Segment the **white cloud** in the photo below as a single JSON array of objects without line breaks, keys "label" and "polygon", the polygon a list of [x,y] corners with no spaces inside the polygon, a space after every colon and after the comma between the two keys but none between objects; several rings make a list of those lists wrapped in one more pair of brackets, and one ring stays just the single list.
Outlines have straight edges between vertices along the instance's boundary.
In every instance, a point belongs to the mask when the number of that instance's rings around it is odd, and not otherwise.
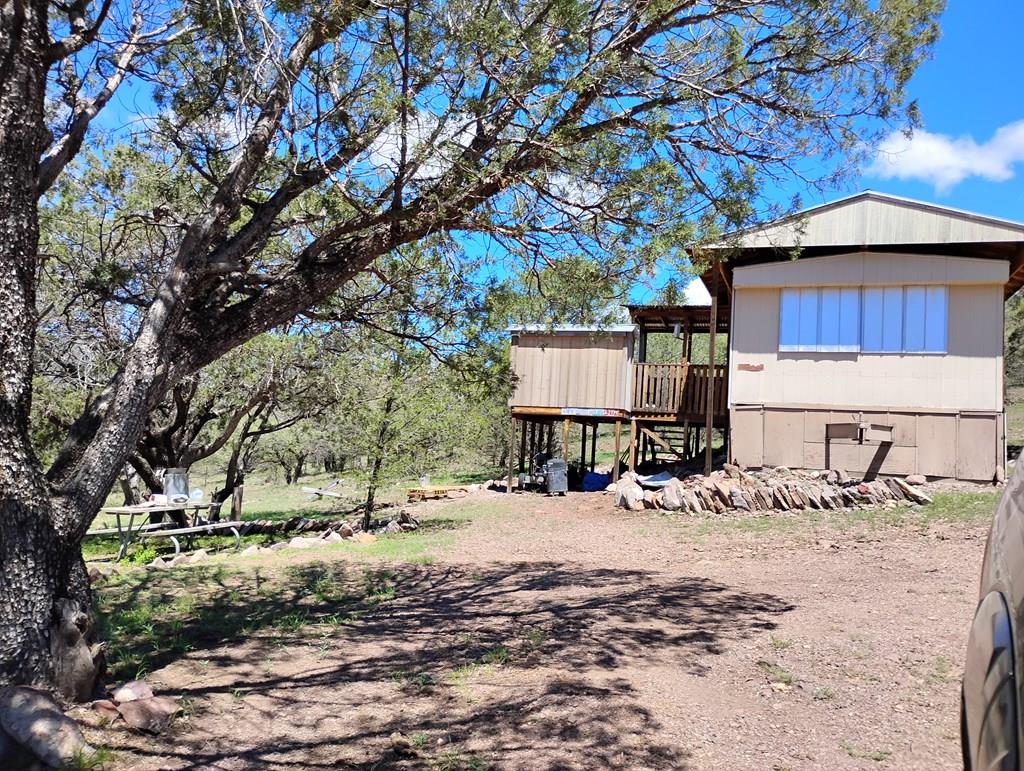
[{"label": "white cloud", "polygon": [[684,290],[684,303],[690,305],[711,305],[711,298],[710,294],[700,278],[693,278],[687,285]]},{"label": "white cloud", "polygon": [[967,178],[976,176],[990,181],[1003,182],[1014,177],[1016,164],[1024,162],[1024,119],[1000,127],[988,141],[980,143],[970,136],[955,137],[918,130],[909,138],[901,132],[893,132],[882,140],[866,173],[885,179],[918,180],[932,184],[938,193],[946,192]]}]

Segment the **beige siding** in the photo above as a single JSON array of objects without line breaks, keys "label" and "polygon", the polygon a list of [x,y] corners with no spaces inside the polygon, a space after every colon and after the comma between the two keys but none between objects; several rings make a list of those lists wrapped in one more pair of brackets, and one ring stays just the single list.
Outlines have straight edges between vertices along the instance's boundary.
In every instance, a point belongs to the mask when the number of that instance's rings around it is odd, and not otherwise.
[{"label": "beige siding", "polygon": [[1024,226],[926,204],[887,197],[870,193],[810,210],[806,214],[790,218],[738,236],[738,242],[743,248],[771,247],[891,244],[966,243],[1020,241],[1024,236]]},{"label": "beige siding", "polygon": [[513,337],[512,366],[517,379],[517,385],[511,403],[513,407],[539,407],[611,409],[628,409],[629,394],[628,377],[631,362],[632,334],[608,334],[596,335],[587,333],[565,334],[520,333]]},{"label": "beige siding", "polygon": [[[858,474],[904,475],[918,473],[931,477],[951,477],[989,482],[1003,462],[1004,433],[1002,413],[922,413],[879,411],[844,411],[810,407],[771,407],[757,408],[746,406],[732,409],[730,436],[732,459],[748,466],[782,466],[812,469],[839,468]],[[862,421],[890,425],[894,427],[894,441],[890,443],[836,439],[825,442],[825,423]]]},{"label": "beige siding", "polygon": [[735,288],[821,286],[859,286],[904,284],[925,285],[958,285],[1005,284],[1009,274],[1009,265],[1005,260],[870,252],[857,252],[848,254],[761,264],[738,268],[734,272],[734,284]]},{"label": "beige siding", "polygon": [[[730,339],[730,404],[735,405],[814,405],[867,409],[957,410],[1002,411],[1002,373],[1003,297],[1001,284],[954,283],[948,278],[940,282],[950,284],[949,305],[948,354],[889,354],[797,352],[778,352],[780,288],[742,284],[752,268],[737,269],[732,314],[733,333]],[[922,277],[902,279],[884,263],[900,262],[904,256],[877,261],[858,254],[844,258],[816,258],[775,266],[785,277],[787,285],[841,285],[836,277],[845,275],[847,285],[895,283],[922,283]],[[978,260],[943,258],[942,275],[967,274],[963,281],[972,281],[971,267],[988,276]],[[922,271],[924,280],[932,280],[935,275]]]}]

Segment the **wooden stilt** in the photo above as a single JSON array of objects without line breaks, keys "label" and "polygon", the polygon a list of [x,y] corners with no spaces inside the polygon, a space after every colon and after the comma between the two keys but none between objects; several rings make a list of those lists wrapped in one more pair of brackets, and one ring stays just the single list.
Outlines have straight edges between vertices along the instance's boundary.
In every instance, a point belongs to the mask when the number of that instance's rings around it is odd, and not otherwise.
[{"label": "wooden stilt", "polygon": [[621,428],[621,420],[616,420],[614,424],[614,458],[612,474],[612,482],[618,482],[619,478],[620,454]]},{"label": "wooden stilt", "polygon": [[580,468],[581,471],[585,470],[586,466],[587,435],[587,427],[586,423],[581,423],[581,445]]},{"label": "wooden stilt", "polygon": [[707,397],[705,416],[705,455],[704,472],[706,476],[712,472],[712,437],[715,394],[715,379],[714,374],[716,333],[717,321],[720,260],[715,258],[712,275],[711,301],[708,348],[708,364]]},{"label": "wooden stilt", "polygon": [[539,426],[537,422],[532,421],[530,431],[530,441],[528,461],[531,473],[536,470],[533,467],[535,458],[538,451],[537,435]]},{"label": "wooden stilt", "polygon": [[568,463],[569,453],[569,444],[570,422],[570,418],[563,418],[563,440],[562,444],[563,458]]},{"label": "wooden stilt", "polygon": [[598,428],[598,424],[595,424],[592,429],[590,461],[590,471],[595,472],[595,465]]},{"label": "wooden stilt", "polygon": [[635,472],[636,466],[637,442],[637,424],[635,419],[630,419],[630,437],[629,450],[628,467],[630,472]]},{"label": "wooden stilt", "polygon": [[550,458],[552,455],[553,446],[554,426],[554,422],[547,424],[546,454]]},{"label": "wooden stilt", "polygon": [[527,443],[527,420],[520,420],[521,438],[520,436],[519,472],[522,473],[526,471]]},{"label": "wooden stilt", "polygon": [[516,419],[513,415],[511,422],[511,427],[509,443],[509,449],[507,489],[507,493],[512,493],[512,482],[514,473],[515,459]]}]

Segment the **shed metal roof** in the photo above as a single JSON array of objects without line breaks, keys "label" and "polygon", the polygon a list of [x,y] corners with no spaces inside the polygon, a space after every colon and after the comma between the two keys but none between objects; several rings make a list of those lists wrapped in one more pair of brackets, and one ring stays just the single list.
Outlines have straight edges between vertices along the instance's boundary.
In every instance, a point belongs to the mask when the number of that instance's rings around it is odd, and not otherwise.
[{"label": "shed metal roof", "polygon": [[[795,249],[799,259],[863,250],[1000,259],[1010,262],[1010,276],[1003,290],[1007,298],[1024,285],[1024,224],[869,190],[804,210],[758,227],[732,234],[713,244],[691,250],[692,255],[723,256],[719,303],[728,302],[733,267],[791,259]],[[711,291],[713,273],[708,269],[700,278]]]},{"label": "shed metal roof", "polygon": [[737,233],[710,248],[780,248],[836,246],[869,246],[874,245],[1003,242],[1024,242],[1024,224],[869,190],[804,210],[759,227]]}]

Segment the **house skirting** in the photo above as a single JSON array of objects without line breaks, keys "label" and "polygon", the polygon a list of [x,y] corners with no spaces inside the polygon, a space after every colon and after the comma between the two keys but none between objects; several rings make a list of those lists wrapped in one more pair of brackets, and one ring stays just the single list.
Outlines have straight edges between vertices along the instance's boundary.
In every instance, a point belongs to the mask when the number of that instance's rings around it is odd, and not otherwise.
[{"label": "house skirting", "polygon": [[[1005,419],[1002,411],[970,411],[849,408],[818,405],[731,405],[729,452],[733,460],[749,467],[780,466],[818,470],[832,468],[860,474],[905,475],[913,473],[934,477],[990,482],[1005,462]],[[867,423],[892,427],[892,442],[883,442],[870,439],[826,438],[827,424]]]}]

